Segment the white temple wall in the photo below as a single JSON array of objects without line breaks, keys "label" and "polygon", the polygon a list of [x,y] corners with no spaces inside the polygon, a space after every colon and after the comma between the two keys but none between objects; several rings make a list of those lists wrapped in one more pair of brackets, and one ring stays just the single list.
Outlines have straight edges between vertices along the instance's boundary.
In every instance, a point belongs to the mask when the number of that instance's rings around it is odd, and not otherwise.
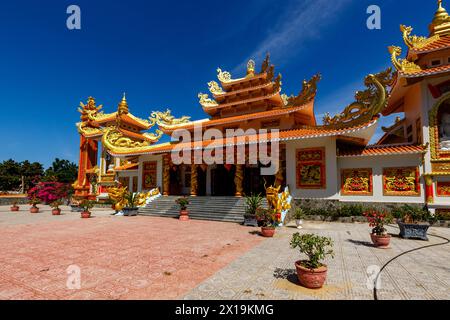
[{"label": "white temple wall", "polygon": [[[337,178],[336,143],[335,137],[328,137],[326,138],[317,138],[286,142],[286,172],[287,184],[289,187],[290,191],[294,198],[311,199],[338,199],[338,188],[339,184]],[[297,189],[297,176],[296,172],[297,168],[296,153],[296,149],[315,148],[325,147],[326,157],[326,189]]]},{"label": "white temple wall", "polygon": [[[382,178],[383,172],[383,168],[398,167],[419,167],[421,176],[423,172],[423,168],[421,164],[421,156],[416,154],[409,155],[374,156],[370,157],[342,157],[338,158],[338,164],[339,200],[345,202],[373,202],[396,203],[425,203],[425,188],[423,178],[420,179],[421,187],[421,192],[420,196],[387,196],[383,195],[383,183]],[[373,196],[349,196],[341,195],[340,189],[341,183],[341,169],[356,169],[358,168],[372,168],[373,178]]]},{"label": "white temple wall", "polygon": [[[126,171],[122,171],[118,172],[118,177],[127,177],[131,178],[129,180],[128,190],[133,190],[133,177],[139,176],[138,175],[138,170],[128,170]],[[139,191],[139,186],[138,189]]]}]

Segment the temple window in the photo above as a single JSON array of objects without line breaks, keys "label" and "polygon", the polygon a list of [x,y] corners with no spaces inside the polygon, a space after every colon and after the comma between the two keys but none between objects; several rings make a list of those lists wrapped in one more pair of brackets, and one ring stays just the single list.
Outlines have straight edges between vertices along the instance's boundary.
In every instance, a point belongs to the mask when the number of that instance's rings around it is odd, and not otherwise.
[{"label": "temple window", "polygon": [[431,60],[430,64],[432,68],[433,67],[440,66],[442,63],[442,59],[433,59],[435,60]]}]

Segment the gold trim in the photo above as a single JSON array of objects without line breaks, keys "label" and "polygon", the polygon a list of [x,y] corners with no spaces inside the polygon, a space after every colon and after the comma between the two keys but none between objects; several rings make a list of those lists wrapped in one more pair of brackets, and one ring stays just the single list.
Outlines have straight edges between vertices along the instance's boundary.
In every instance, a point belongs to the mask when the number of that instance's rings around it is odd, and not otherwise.
[{"label": "gold trim", "polygon": [[402,50],[400,47],[396,46],[390,46],[388,48],[391,55],[391,61],[395,68],[399,71],[406,73],[414,73],[420,71],[422,71],[421,67],[417,65],[413,62],[409,61],[406,59],[399,59],[398,57],[402,54]]}]

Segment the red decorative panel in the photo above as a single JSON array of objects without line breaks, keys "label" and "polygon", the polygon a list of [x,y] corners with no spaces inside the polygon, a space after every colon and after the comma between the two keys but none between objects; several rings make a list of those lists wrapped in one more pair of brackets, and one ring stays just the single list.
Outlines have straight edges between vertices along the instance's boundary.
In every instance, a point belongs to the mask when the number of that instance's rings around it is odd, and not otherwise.
[{"label": "red decorative panel", "polygon": [[326,175],[325,148],[313,148],[311,149],[301,149],[297,150],[296,154],[297,158],[297,189],[326,189]]},{"label": "red decorative panel", "polygon": [[383,168],[383,192],[385,196],[420,196],[421,192],[420,193],[419,167],[406,167],[402,168]]},{"label": "red decorative panel", "polygon": [[147,190],[149,190],[157,187],[157,163],[156,161],[152,161],[150,162],[144,162],[143,165],[142,189]]},{"label": "red decorative panel", "polygon": [[449,182],[445,182],[439,181],[436,183],[437,187],[437,195],[443,197],[450,197],[450,180]]},{"label": "red decorative panel", "polygon": [[349,196],[353,195],[360,196],[369,196],[373,195],[373,186],[372,169],[368,168],[366,169],[343,169],[341,172],[341,194]]}]

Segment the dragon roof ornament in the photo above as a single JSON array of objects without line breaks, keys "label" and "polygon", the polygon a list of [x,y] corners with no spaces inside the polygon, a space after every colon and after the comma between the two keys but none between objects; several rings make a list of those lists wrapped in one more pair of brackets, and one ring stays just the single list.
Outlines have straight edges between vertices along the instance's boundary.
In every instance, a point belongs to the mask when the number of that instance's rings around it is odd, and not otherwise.
[{"label": "dragon roof ornament", "polygon": [[402,54],[402,50],[401,47],[395,46],[391,46],[388,48],[391,55],[391,61],[395,68],[399,71],[406,73],[413,73],[422,70],[420,66],[417,65],[413,62],[409,61],[406,59],[399,59],[398,57]]},{"label": "dragon roof ornament", "polygon": [[346,107],[342,113],[333,117],[332,118],[328,112],[323,119],[323,126],[326,127],[343,128],[348,127],[369,121],[382,112],[387,103],[388,97],[388,87],[392,84],[393,78],[392,68],[389,68],[384,71],[374,75],[370,74],[365,79],[366,90],[356,92],[355,97],[356,101]]},{"label": "dragon roof ornament", "polygon": [[156,124],[161,127],[167,127],[190,123],[190,117],[186,116],[177,119],[171,114],[171,110],[167,109],[165,112],[155,111],[152,112],[150,118],[149,118],[152,125]]},{"label": "dragon roof ornament", "polygon": [[218,68],[217,70],[218,76],[218,80],[222,82],[223,83],[227,83],[232,81],[231,73],[226,71],[222,71],[221,68]]},{"label": "dragon roof ornament", "polygon": [[209,91],[214,95],[220,95],[225,93],[218,83],[215,81],[210,81],[212,82],[208,82]]},{"label": "dragon roof ornament", "polygon": [[199,93],[198,95],[199,101],[202,106],[206,108],[215,107],[217,107],[219,104],[214,100],[210,98],[209,98],[208,94]]},{"label": "dragon roof ornament", "polygon": [[411,35],[413,28],[410,26],[401,25],[400,27],[400,31],[402,32],[404,42],[409,48],[413,50],[416,49],[420,49],[440,39],[440,36],[437,34],[429,38],[421,36]]},{"label": "dragon roof ornament", "polygon": [[300,106],[305,104],[309,102],[315,98],[317,91],[317,87],[318,83],[321,79],[321,74],[316,74],[309,80],[304,80],[302,84],[302,89],[297,96],[291,95],[289,98],[286,94],[281,96],[287,107],[294,106]]}]

